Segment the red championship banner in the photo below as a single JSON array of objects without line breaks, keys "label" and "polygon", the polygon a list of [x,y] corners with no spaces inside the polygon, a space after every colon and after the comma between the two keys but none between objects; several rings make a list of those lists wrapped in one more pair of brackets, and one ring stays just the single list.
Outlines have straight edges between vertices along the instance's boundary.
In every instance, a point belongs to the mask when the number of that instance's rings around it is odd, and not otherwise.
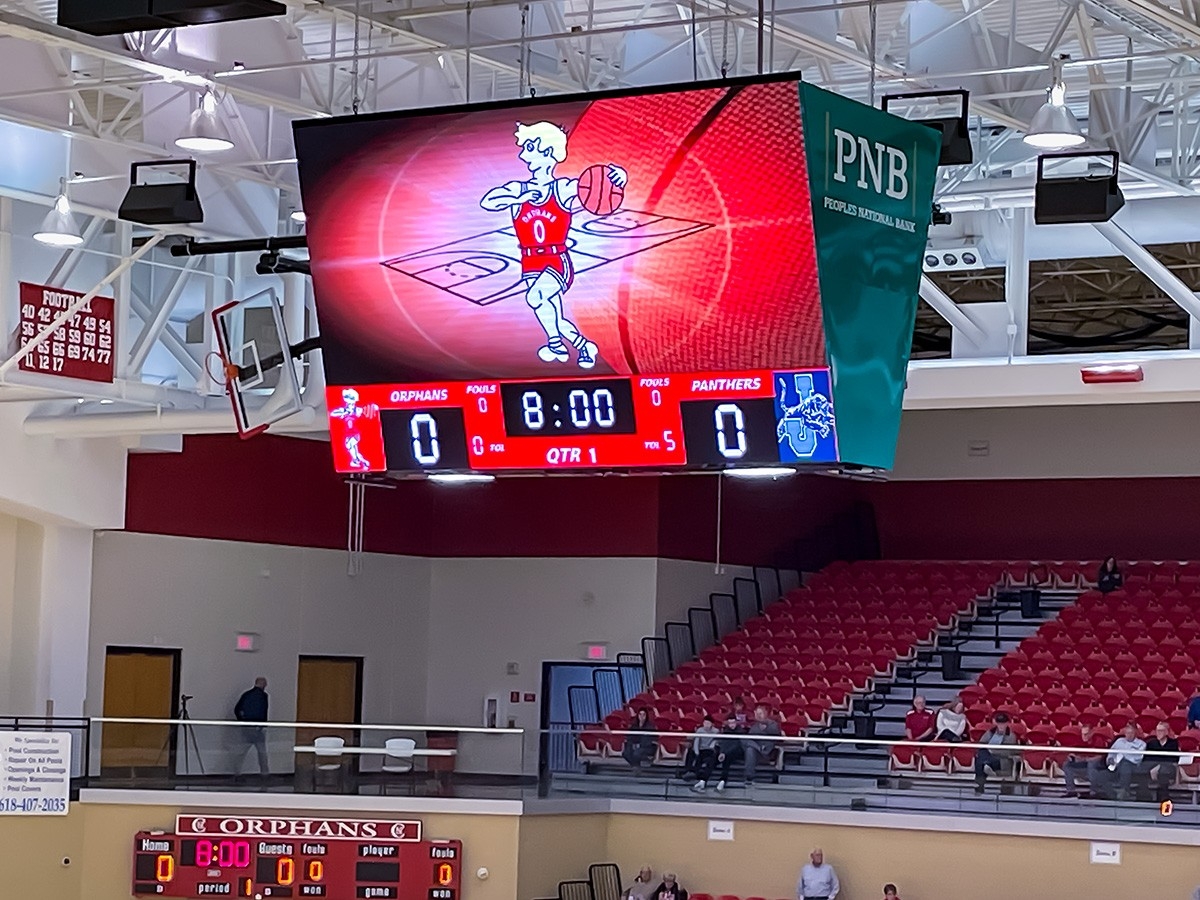
[{"label": "red championship banner", "polygon": [[[24,371],[55,375],[97,382],[112,382],[114,378],[113,342],[114,338],[114,302],[112,298],[95,297],[70,319],[20,361],[19,368]],[[84,295],[48,286],[21,283],[19,299],[19,347],[25,347]]]}]

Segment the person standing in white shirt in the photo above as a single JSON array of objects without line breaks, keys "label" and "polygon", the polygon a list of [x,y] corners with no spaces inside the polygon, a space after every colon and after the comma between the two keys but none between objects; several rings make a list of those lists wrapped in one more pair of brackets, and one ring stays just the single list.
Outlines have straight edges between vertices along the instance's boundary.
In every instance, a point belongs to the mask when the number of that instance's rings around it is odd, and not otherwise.
[{"label": "person standing in white shirt", "polygon": [[797,887],[797,900],[835,900],[840,888],[838,877],[832,866],[824,862],[823,852],[821,848],[815,848],[810,855],[811,862],[803,867]]},{"label": "person standing in white shirt", "polygon": [[1131,721],[1124,728],[1121,735],[1116,738],[1110,747],[1103,767],[1095,767],[1089,771],[1093,795],[1119,800],[1127,800],[1131,783],[1143,758],[1143,752],[1146,748],[1146,742],[1138,737],[1136,724]]}]

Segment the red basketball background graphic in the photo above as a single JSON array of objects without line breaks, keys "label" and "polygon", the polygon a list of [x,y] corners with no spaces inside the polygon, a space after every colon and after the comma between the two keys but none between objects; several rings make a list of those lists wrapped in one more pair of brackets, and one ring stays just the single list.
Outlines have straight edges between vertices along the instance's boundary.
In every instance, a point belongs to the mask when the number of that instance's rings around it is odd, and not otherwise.
[{"label": "red basketball background graphic", "polygon": [[820,367],[826,364],[808,183],[796,83],[775,82],[529,105],[326,122],[297,130],[296,136],[327,377],[335,385],[505,378],[549,378],[608,373],[628,374]]}]

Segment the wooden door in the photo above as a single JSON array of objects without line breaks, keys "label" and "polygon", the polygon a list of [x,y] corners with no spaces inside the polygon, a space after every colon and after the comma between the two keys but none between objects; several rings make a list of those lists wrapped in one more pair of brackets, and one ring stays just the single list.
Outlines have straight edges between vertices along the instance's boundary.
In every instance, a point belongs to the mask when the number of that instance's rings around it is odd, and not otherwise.
[{"label": "wooden door", "polygon": [[[103,702],[104,717],[177,718],[180,651],[145,648],[108,647],[106,651]],[[104,723],[101,756],[101,770],[126,771],[132,774],[173,773],[177,730],[169,725]]]},{"label": "wooden door", "polygon": [[[313,723],[356,724],[361,723],[362,683],[363,659],[358,657],[301,656],[298,664],[296,704],[296,721]],[[298,729],[297,744],[311,745],[317,736],[339,736],[350,746],[358,745],[358,732],[349,728],[323,728],[319,729]],[[312,754],[299,754],[296,766],[304,768],[311,767],[314,760]]]}]

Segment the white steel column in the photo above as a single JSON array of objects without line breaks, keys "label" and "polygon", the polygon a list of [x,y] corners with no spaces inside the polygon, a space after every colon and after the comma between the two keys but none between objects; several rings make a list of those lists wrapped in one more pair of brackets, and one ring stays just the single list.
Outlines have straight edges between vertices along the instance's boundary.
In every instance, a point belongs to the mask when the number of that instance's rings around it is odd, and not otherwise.
[{"label": "white steel column", "polygon": [[1005,270],[1005,300],[1009,310],[1009,328],[1010,356],[1026,356],[1028,351],[1029,293],[1029,256],[1027,246],[1027,234],[1032,215],[1032,209],[1013,209],[1009,217],[1010,233],[1009,250]]},{"label": "white steel column", "polygon": [[[126,354],[131,342],[128,338],[129,332],[132,328],[132,309],[131,305],[132,273],[127,269],[120,274],[115,283],[113,358],[116,363],[115,375],[119,378],[127,377],[129,370]],[[114,252],[123,258],[132,254],[132,223],[118,220],[115,224],[114,245]]]}]

